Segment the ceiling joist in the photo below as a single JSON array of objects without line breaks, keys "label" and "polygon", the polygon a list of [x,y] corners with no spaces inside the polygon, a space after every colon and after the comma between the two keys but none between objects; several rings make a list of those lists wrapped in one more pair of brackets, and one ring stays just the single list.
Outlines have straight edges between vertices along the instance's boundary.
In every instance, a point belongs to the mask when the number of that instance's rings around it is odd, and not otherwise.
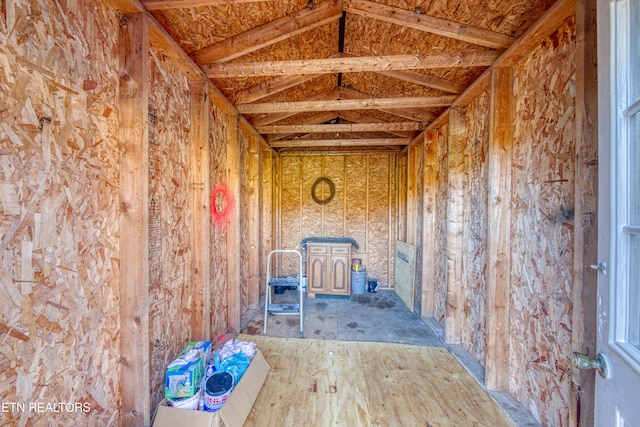
[{"label": "ceiling joist", "polygon": [[393,70],[428,69],[463,67],[479,67],[491,65],[500,55],[501,51],[486,51],[476,50],[472,51],[432,54],[417,54],[364,57],[347,57],[306,60],[236,63],[220,63],[203,65],[202,69],[209,78],[231,78],[304,74],[371,72],[377,72]]},{"label": "ceiling joist", "polygon": [[[322,112],[316,113],[310,116],[305,117],[304,123],[309,124],[317,124],[317,125],[333,120],[337,120],[338,116],[337,112],[328,111],[326,112]],[[264,139],[268,142],[283,139],[289,137],[295,133],[287,132],[285,133],[277,133],[271,134],[263,133],[262,135]]]},{"label": "ceiling joist", "polygon": [[[328,0],[319,3],[311,9],[305,8],[294,14],[283,17],[201,49],[190,54],[193,60],[199,65],[227,61],[261,49],[323,25],[333,21],[337,21],[342,15],[342,6],[340,0]],[[310,74],[308,72],[299,74]]]},{"label": "ceiling joist", "polygon": [[[396,108],[390,109],[380,108],[379,110],[385,113],[408,120],[429,122],[433,120],[437,117],[437,114],[422,108]],[[358,99],[362,100],[371,98],[371,95],[346,87],[341,87],[339,91],[339,99]]]},{"label": "ceiling joist", "polygon": [[312,125],[308,124],[298,125],[281,125],[259,126],[255,129],[262,134],[274,134],[287,133],[291,134],[300,133],[327,133],[350,132],[381,132],[404,131],[415,131],[422,130],[427,126],[423,123],[415,122],[394,122],[392,123],[382,122],[376,123],[360,123],[338,124],[322,124]]},{"label": "ceiling joist", "polygon": [[373,139],[338,139],[316,140],[287,140],[270,142],[271,147],[276,148],[307,147],[336,147],[351,146],[355,147],[362,146],[378,146],[407,145],[411,142],[411,138],[377,138]]},{"label": "ceiling joist", "polygon": [[514,43],[516,39],[512,37],[488,30],[457,23],[443,19],[417,13],[403,9],[389,6],[366,0],[344,0],[344,9],[348,12],[420,30],[495,49],[504,50]]},{"label": "ceiling joist", "polygon": [[241,114],[250,114],[273,113],[296,112],[324,111],[357,110],[385,109],[404,108],[415,108],[448,107],[457,97],[449,94],[448,96],[432,97],[386,98],[354,99],[348,99],[321,101],[272,102],[247,104],[241,104],[236,106],[238,110]]}]

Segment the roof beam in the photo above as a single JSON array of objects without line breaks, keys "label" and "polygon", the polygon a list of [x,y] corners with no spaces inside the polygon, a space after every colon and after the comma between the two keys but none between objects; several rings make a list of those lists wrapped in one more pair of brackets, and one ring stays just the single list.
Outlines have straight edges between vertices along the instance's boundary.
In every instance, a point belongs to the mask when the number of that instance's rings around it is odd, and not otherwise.
[{"label": "roof beam", "polygon": [[[341,111],[339,115],[339,119],[354,123],[378,123],[382,121],[378,118],[369,116],[357,111]],[[404,137],[410,137],[414,132],[388,132],[397,136]],[[433,114],[433,118],[424,121],[429,122],[435,118],[436,114]]]},{"label": "roof beam", "polygon": [[[275,114],[262,114],[252,118],[249,122],[254,126],[265,125],[277,122],[284,119],[294,116],[300,112],[286,112]],[[312,101],[333,100],[339,99],[340,95],[340,91],[337,87],[333,89],[328,91],[322,92],[307,98],[308,101]],[[336,113],[334,116],[338,114]]]},{"label": "roof beam", "polygon": [[445,79],[408,70],[391,70],[389,71],[383,71],[378,73],[382,75],[404,81],[454,94],[459,94],[465,91],[468,86]]},{"label": "roof beam", "polygon": [[[340,0],[327,0],[319,3],[311,9],[306,7],[297,13],[283,17],[201,49],[190,54],[193,60],[200,65],[228,61],[294,36],[337,20],[342,16],[342,6]],[[305,72],[300,74],[310,74]]]},{"label": "roof beam", "polygon": [[195,7],[224,5],[228,4],[256,2],[268,1],[270,0],[142,0],[142,4],[150,11],[155,10],[163,10]]},{"label": "roof beam", "polygon": [[436,97],[382,98],[356,99],[348,99],[321,101],[270,102],[265,103],[242,104],[235,106],[241,114],[279,113],[284,112],[301,112],[320,111],[361,110],[380,109],[445,107],[451,105],[457,96],[451,95]]},{"label": "roof beam", "polygon": [[411,142],[411,138],[375,138],[373,139],[338,139],[316,140],[291,140],[275,141],[269,144],[273,148],[307,147],[332,147],[355,146],[379,146],[402,145],[407,145]]},{"label": "roof beam", "polygon": [[[311,116],[306,116],[303,123],[314,125],[318,125],[322,123],[326,122],[330,120],[337,119],[339,113],[335,112],[330,111],[326,112],[322,112],[316,113]],[[270,134],[263,133],[262,135],[264,139],[268,142],[282,139],[286,138],[290,136],[295,133],[289,132],[284,133],[268,133]],[[273,125],[276,126],[291,126],[289,125]],[[268,125],[262,125],[265,126],[270,126]]]},{"label": "roof beam", "polygon": [[231,95],[230,99],[233,104],[238,104],[254,102],[306,82],[324,74],[301,74],[303,75],[282,76],[276,77],[256,85],[237,92]]},{"label": "roof beam", "polygon": [[488,30],[474,27],[426,15],[418,14],[408,10],[397,8],[366,0],[345,0],[345,10],[355,14],[388,22],[407,27],[436,34],[495,49],[505,49],[515,42],[515,38]]},{"label": "roof beam", "polygon": [[209,78],[232,78],[305,74],[364,72],[369,71],[376,72],[396,70],[425,69],[490,66],[499,56],[501,52],[476,50],[460,52],[432,54],[417,54],[364,57],[347,57],[304,60],[257,62],[215,63],[201,66],[203,70]]},{"label": "roof beam", "polygon": [[352,132],[381,132],[404,131],[411,131],[422,130],[426,127],[424,123],[416,122],[379,122],[377,123],[362,123],[340,124],[326,124],[282,125],[259,126],[255,129],[261,134],[274,134],[287,133],[291,134],[300,133],[329,133]]},{"label": "roof beam", "polygon": [[[379,111],[395,116],[410,120],[430,122],[436,118],[438,114],[419,108],[385,109],[380,108]],[[340,99],[367,99],[371,97],[371,95],[346,87],[340,87]]]}]

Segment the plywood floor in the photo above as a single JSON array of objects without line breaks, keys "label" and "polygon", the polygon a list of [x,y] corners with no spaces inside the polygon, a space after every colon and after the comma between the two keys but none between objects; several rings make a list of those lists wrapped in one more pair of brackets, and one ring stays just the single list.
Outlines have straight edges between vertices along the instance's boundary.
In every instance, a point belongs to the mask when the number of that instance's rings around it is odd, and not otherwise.
[{"label": "plywood floor", "polygon": [[515,426],[446,349],[399,344],[280,338],[240,334],[237,339],[255,342],[271,366],[271,370],[244,427],[283,426],[342,426],[346,427],[371,426],[466,426]]}]

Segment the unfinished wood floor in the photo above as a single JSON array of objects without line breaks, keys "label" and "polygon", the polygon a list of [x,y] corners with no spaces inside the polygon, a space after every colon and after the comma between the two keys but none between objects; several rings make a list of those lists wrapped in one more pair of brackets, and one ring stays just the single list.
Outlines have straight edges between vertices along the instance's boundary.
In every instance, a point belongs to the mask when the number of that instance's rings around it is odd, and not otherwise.
[{"label": "unfinished wood floor", "polygon": [[515,426],[446,349],[399,344],[298,339],[247,335],[239,335],[238,339],[255,342],[271,366],[271,370],[244,427],[283,426],[342,426],[346,427],[371,426],[389,427],[404,426],[438,427],[447,426]]}]

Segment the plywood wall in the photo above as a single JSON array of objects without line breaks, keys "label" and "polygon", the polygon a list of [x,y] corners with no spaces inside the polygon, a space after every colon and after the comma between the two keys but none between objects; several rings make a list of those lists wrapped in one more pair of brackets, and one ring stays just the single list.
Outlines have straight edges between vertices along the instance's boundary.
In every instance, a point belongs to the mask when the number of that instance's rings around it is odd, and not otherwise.
[{"label": "plywood wall", "polygon": [[[395,210],[396,156],[392,154],[356,154],[332,155],[286,154],[279,157],[279,246],[283,249],[299,249],[302,238],[312,236],[339,237],[352,237],[359,243],[359,253],[367,255],[368,276],[378,278],[381,287],[393,286],[393,250],[395,235]],[[328,177],[334,182],[335,196],[331,202],[323,205],[317,203],[312,199],[311,188],[318,177]],[[285,271],[291,271],[294,265],[285,263]]]},{"label": "plywood wall", "polygon": [[433,316],[440,324],[444,324],[447,302],[447,259],[446,255],[447,217],[448,183],[448,125],[446,124],[436,130],[436,145],[437,169],[436,174],[437,178],[436,205],[436,228],[434,238],[436,242],[432,256],[436,259],[433,285],[436,289],[434,301],[434,311]]},{"label": "plywood wall", "polygon": [[[511,394],[544,425],[565,426],[572,425],[572,410],[579,404],[572,390],[570,359],[574,322],[573,299],[583,291],[574,281],[574,251],[584,249],[575,247],[574,225],[575,193],[586,189],[576,188],[575,138],[576,126],[576,34],[574,20],[570,18],[556,32],[526,55],[513,68],[513,110],[515,117],[509,124],[513,126],[512,158],[503,160],[510,165],[512,203],[503,210],[510,215],[510,254],[500,254],[500,258],[509,257],[511,268],[509,282],[494,285],[501,287],[507,286],[509,308],[507,354],[503,368],[508,378],[503,388]],[[493,349],[488,347],[487,338],[493,331],[487,331],[488,270],[492,268],[487,251],[489,233],[496,232],[488,229],[490,168],[488,157],[492,103],[491,89],[486,89],[464,106],[465,132],[464,169],[466,173],[464,195],[464,248],[459,254],[463,267],[462,327],[458,335],[449,338],[458,342],[483,365]],[[447,328],[448,311],[447,264],[447,221],[446,201],[452,196],[448,191],[448,123],[429,129],[423,153],[427,160],[435,154],[428,144],[436,144],[436,200],[431,202],[437,218],[432,244],[426,256],[435,257],[434,272],[423,272],[427,280],[421,285],[434,287],[432,315]],[[433,189],[425,187],[425,194],[430,197]],[[501,365],[494,362],[491,369]],[[590,185],[587,178],[582,185]]]},{"label": "plywood wall", "polygon": [[464,228],[463,239],[465,243],[463,250],[463,284],[465,297],[463,303],[463,314],[461,341],[464,347],[483,365],[485,357],[486,279],[487,224],[488,160],[487,156],[489,136],[489,93],[486,91],[466,107],[466,139],[465,168],[467,177],[465,193],[467,197],[464,207]]},{"label": "plywood wall", "polygon": [[191,201],[190,140],[190,114],[185,114],[184,106],[189,104],[189,83],[183,74],[157,50],[150,49],[149,143],[149,302],[151,401],[152,408],[164,397],[164,371],[175,356],[191,338],[191,312],[194,290],[191,284],[190,268],[192,261],[191,238],[192,206]]},{"label": "plywood wall", "polygon": [[509,388],[512,394],[546,425],[567,425],[571,380],[568,374],[570,368],[572,317],[575,171],[575,27],[572,19],[515,67],[514,95],[516,99],[513,159],[513,172],[512,265],[510,381]]},{"label": "plywood wall", "polygon": [[[227,311],[228,307],[227,296],[227,291],[226,233],[227,229],[224,221],[218,221],[212,215],[210,260],[211,272],[211,323],[210,327],[212,337],[217,337],[227,331]],[[212,125],[210,129],[210,161],[211,173],[212,205],[217,204],[217,207],[212,206],[212,210],[217,209],[222,213],[226,207],[226,200],[221,196],[216,198],[217,190],[227,190],[226,160],[227,156],[226,136],[230,126],[235,126],[235,122],[230,115],[221,110],[214,97],[210,97],[212,117]]]},{"label": "plywood wall", "polygon": [[[0,226],[0,401],[25,404],[25,409],[2,413],[2,423],[10,425],[118,425],[120,418],[118,402],[120,370],[118,301],[119,295],[119,228],[117,124],[117,56],[118,20],[111,10],[95,2],[52,3],[44,1],[2,2],[0,19]],[[29,410],[28,403],[37,402],[77,402],[89,405],[89,411],[65,411],[37,413]]]}]

